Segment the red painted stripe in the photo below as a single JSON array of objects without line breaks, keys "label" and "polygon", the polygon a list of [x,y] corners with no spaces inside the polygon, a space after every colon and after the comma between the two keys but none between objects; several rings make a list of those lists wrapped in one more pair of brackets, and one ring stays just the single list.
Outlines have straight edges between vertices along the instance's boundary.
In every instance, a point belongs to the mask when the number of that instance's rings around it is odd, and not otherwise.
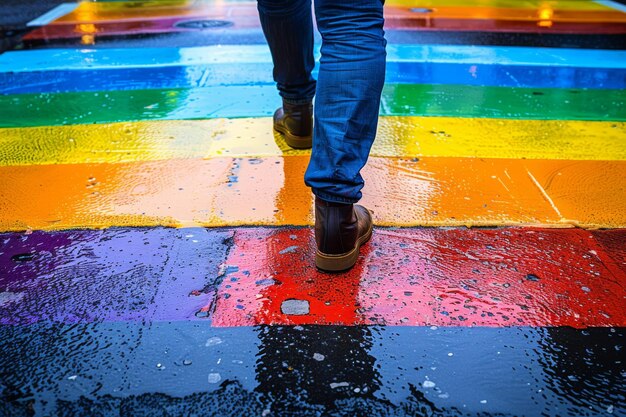
[{"label": "red painted stripe", "polygon": [[610,257],[610,261],[605,263],[608,268],[613,271],[615,275],[626,274],[626,229],[615,229],[613,230],[592,231],[593,236],[600,243],[601,247]]},{"label": "red painted stripe", "polygon": [[[511,32],[538,33],[571,34],[621,34],[626,33],[626,24],[622,23],[574,22],[553,22],[550,27],[538,26],[536,21],[523,21],[507,20],[428,18],[388,17],[385,21],[385,28],[391,30],[450,31]],[[141,21],[125,21],[97,22],[87,26],[78,24],[59,23],[45,26],[34,30],[25,36],[25,40],[78,38],[84,35],[103,36],[147,34],[152,33],[173,33],[194,30],[176,27],[176,23],[188,20],[206,19],[210,17],[188,17],[187,18],[175,17],[159,18]],[[258,16],[238,16],[234,18],[228,17],[219,20],[226,20],[234,24],[224,29],[209,29],[213,30],[230,30],[256,28],[260,28]],[[85,27],[89,28],[89,32],[85,32]]]},{"label": "red painted stripe", "polygon": [[[124,21],[102,22],[94,23],[92,29],[93,33],[87,33],[80,29],[85,26],[74,24],[53,24],[39,28],[27,34],[24,38],[26,40],[75,38],[88,34],[96,36],[129,35],[156,33],[172,33],[190,31],[197,31],[197,29],[188,29],[181,27],[175,27],[176,23],[192,20],[212,19],[207,17],[191,17],[187,18],[175,17],[138,21]],[[230,30],[237,29],[260,28],[258,16],[253,17],[240,17],[236,19],[228,18],[216,20],[225,20],[233,23],[234,25],[224,28]],[[213,30],[222,30],[222,28],[218,28]]]},{"label": "red painted stripe", "polygon": [[[593,326],[626,326],[626,273],[606,251],[624,251],[624,239],[613,249],[598,240],[598,233],[575,229],[429,229],[377,229],[371,243],[366,246],[356,267],[350,272],[330,275],[317,272],[312,265],[312,230],[308,229],[238,229],[227,262],[228,270],[218,291],[213,323],[217,326],[242,326],[262,324],[377,324],[423,326],[571,326],[577,328]],[[281,305],[289,299],[302,300],[310,305],[310,313],[303,315],[292,315],[281,313]]]}]

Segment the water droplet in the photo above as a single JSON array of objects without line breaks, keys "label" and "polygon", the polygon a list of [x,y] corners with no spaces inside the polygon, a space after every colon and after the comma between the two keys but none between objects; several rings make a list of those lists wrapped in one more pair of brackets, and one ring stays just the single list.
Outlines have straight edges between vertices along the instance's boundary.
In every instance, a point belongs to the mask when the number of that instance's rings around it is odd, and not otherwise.
[{"label": "water droplet", "polygon": [[280,251],[279,254],[283,254],[292,253],[296,252],[296,251],[298,248],[298,246],[290,246]]},{"label": "water droplet", "polygon": [[219,345],[219,344],[223,343],[223,340],[221,338],[217,337],[212,337],[208,339],[205,345],[207,347]]},{"label": "water droplet", "polygon": [[436,385],[433,381],[427,380],[423,382],[422,385],[425,388],[434,388]]},{"label": "water droplet", "polygon": [[221,375],[218,373],[210,373],[208,376],[208,382],[212,384],[219,383],[217,382],[221,381]]},{"label": "water droplet", "polygon": [[34,257],[34,253],[23,253],[21,254],[17,254],[12,256],[11,259],[15,262],[24,262],[31,261]]}]

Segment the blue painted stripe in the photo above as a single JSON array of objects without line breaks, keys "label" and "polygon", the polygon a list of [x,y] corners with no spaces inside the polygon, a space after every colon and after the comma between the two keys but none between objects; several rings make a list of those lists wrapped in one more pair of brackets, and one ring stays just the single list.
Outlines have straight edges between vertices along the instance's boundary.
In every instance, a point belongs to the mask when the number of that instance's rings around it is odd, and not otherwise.
[{"label": "blue painted stripe", "polygon": [[[162,415],[165,408],[172,415],[206,415],[210,405],[221,416],[262,415],[263,410],[272,409],[272,415],[382,415],[506,416],[604,416],[608,407],[614,416],[623,416],[626,411],[623,394],[626,387],[619,347],[623,345],[626,329],[593,328],[589,329],[512,327],[506,328],[464,328],[305,326],[278,326],[218,328],[192,322],[159,322],[155,323],[109,323],[77,324],[42,323],[28,326],[0,326],[0,361],[5,385],[29,389],[29,398],[45,410],[42,415],[92,415],[127,415],[121,410],[131,410],[138,415]],[[25,411],[29,404],[16,394],[2,399],[8,410],[16,410],[20,401]],[[354,393],[355,387],[368,389],[363,395]],[[334,388],[339,381],[347,386]],[[584,391],[579,386],[585,380]],[[411,410],[425,410],[423,414]]]},{"label": "blue painted stripe", "polygon": [[[21,72],[63,70],[123,69],[142,67],[164,67],[191,66],[213,64],[237,64],[270,63],[271,59],[267,45],[213,45],[202,47],[178,48],[77,49],[52,49],[21,51],[10,51],[0,56],[0,72]],[[389,45],[387,51],[388,62],[402,62],[444,64],[498,65],[513,66],[565,67],[620,69],[626,68],[626,51],[612,50],[592,50],[548,48],[451,45]]]},{"label": "blue painted stripe", "polygon": [[[274,85],[272,78],[272,64],[224,64],[188,67],[184,66],[77,71],[60,70],[41,72],[0,73],[0,94],[125,90],[165,88],[183,88],[244,85]],[[396,62],[388,62],[387,66],[386,83],[440,84],[456,84],[482,86],[518,87],[539,88],[574,88],[621,89],[626,88],[626,69],[605,69],[553,67],[451,64]]]},{"label": "blue painted stripe", "polygon": [[74,11],[78,7],[78,3],[62,3],[39,17],[27,23],[26,26],[42,26],[46,25],[59,18]]},{"label": "blue painted stripe", "polygon": [[626,13],[626,5],[610,0],[595,0],[595,2],[603,5],[617,10]]}]

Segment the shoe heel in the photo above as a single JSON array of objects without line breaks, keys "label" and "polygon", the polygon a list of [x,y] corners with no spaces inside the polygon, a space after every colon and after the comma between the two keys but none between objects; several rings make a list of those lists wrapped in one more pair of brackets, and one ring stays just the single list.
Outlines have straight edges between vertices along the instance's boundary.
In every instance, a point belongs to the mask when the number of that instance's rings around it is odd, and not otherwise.
[{"label": "shoe heel", "polygon": [[297,136],[292,134],[288,132],[280,132],[283,134],[286,144],[295,149],[308,149],[312,147],[312,136]]},{"label": "shoe heel", "polygon": [[337,272],[347,270],[353,267],[357,262],[359,254],[359,246],[356,246],[353,250],[347,253],[338,255],[325,254],[319,251],[316,252],[315,262],[318,269],[329,272]]},{"label": "shoe heel", "polygon": [[315,260],[317,268],[324,271],[333,272],[345,271],[353,267],[357,262],[361,247],[371,239],[373,231],[373,224],[370,223],[370,226],[367,232],[357,240],[355,248],[351,251],[343,254],[336,255],[330,254],[326,254],[317,250]]}]

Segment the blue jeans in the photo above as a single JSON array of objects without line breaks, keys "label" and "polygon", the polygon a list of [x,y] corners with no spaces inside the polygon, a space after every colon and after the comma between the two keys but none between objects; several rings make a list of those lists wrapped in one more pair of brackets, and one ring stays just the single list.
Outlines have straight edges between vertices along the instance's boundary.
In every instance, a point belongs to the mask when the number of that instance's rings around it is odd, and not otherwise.
[{"label": "blue jeans", "polygon": [[321,57],[317,83],[310,74],[314,66],[311,0],[258,0],[258,8],[263,31],[270,47],[274,65],[274,78],[282,99],[293,104],[308,102],[315,96],[313,145],[312,155],[305,176],[305,181],[316,196],[328,201],[347,203],[354,203],[361,199],[364,182],[360,172],[366,162],[376,134],[380,101],[385,75],[386,45],[383,28],[383,0],[315,0],[315,12],[318,29],[322,37]]}]

